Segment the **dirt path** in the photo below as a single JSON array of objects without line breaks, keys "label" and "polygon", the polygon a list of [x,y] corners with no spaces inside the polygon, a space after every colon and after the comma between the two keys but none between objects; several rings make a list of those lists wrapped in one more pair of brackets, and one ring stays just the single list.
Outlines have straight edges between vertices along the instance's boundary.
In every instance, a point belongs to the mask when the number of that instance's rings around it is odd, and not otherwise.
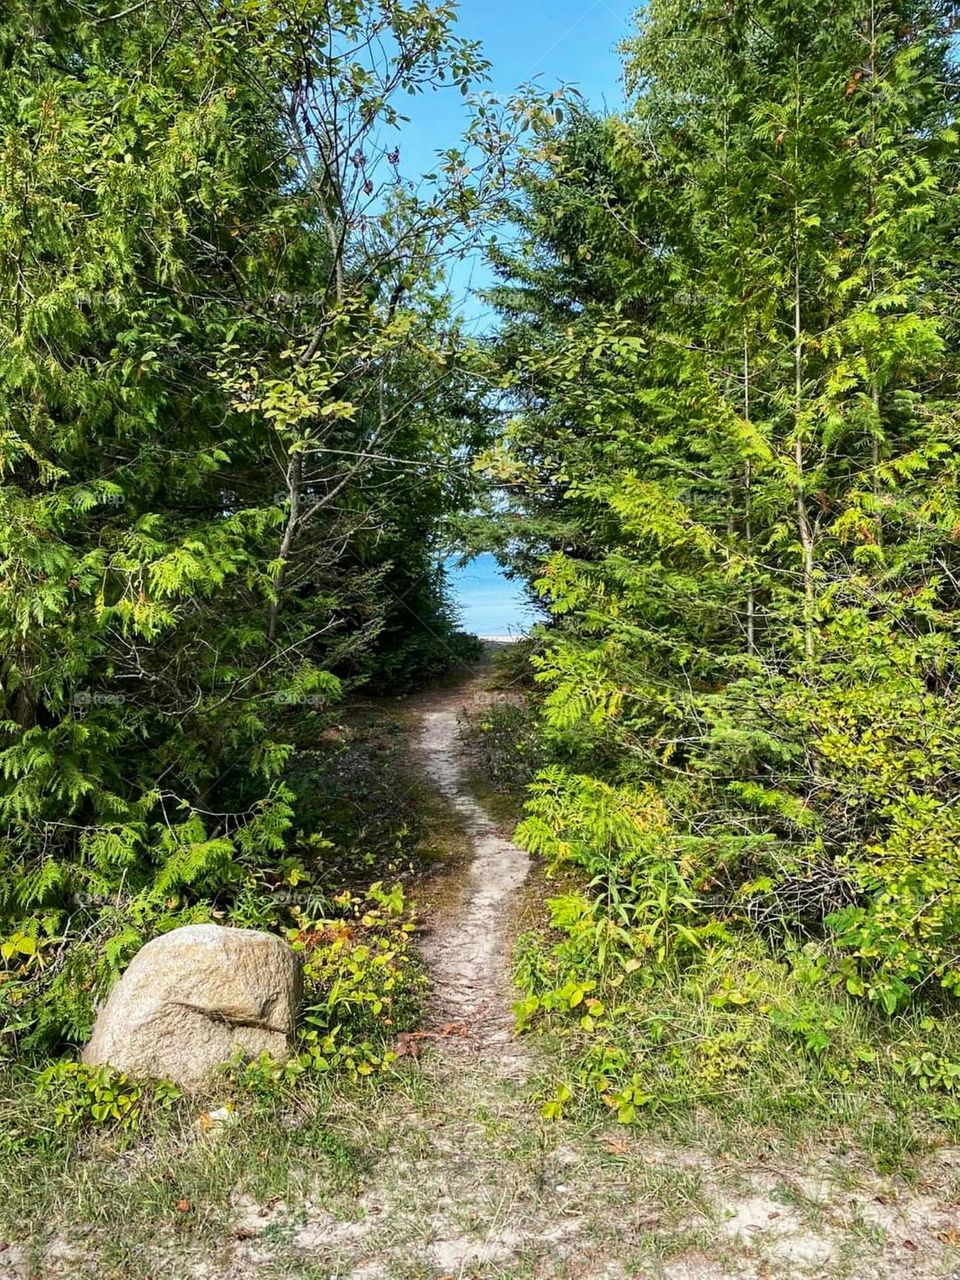
[{"label": "dirt path", "polygon": [[462,1036],[450,1038],[450,1045],[463,1044],[490,1066],[512,1076],[522,1073],[527,1060],[512,1034],[510,967],[517,895],[527,876],[530,864],[528,854],[511,842],[469,790],[458,720],[465,705],[474,705],[478,696],[476,680],[441,696],[420,711],[417,749],[433,782],[462,822],[472,851],[459,883],[430,921],[422,947],[434,982],[430,1025],[460,1028]]}]

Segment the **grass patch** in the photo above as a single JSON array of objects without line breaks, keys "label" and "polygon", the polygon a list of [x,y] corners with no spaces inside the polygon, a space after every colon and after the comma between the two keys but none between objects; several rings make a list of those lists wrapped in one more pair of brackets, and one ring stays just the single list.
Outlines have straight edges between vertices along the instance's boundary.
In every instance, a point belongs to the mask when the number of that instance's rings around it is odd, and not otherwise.
[{"label": "grass patch", "polygon": [[498,819],[506,823],[515,823],[521,818],[528,785],[547,761],[540,739],[535,706],[529,691],[518,685],[502,684],[495,660],[485,689],[478,690],[469,709],[461,718],[460,726],[467,757],[467,777],[472,794]]},{"label": "grass patch", "polygon": [[451,827],[445,810],[410,759],[409,725],[401,702],[360,702],[346,709],[341,721],[298,750],[287,776],[297,795],[298,830],[294,844],[326,891],[335,893],[367,884],[373,879],[412,882],[433,871],[450,852]]},{"label": "grass patch", "polygon": [[[294,1229],[306,1199],[352,1197],[370,1166],[371,1152],[365,1152],[358,1127],[343,1125],[338,1117],[377,1108],[387,1089],[405,1080],[402,1070],[352,1087],[341,1079],[300,1081],[295,1090],[265,1098],[252,1097],[227,1078],[207,1096],[182,1099],[172,1111],[147,1113],[136,1133],[113,1129],[55,1130],[43,1105],[18,1088],[0,1104],[0,1126],[5,1135],[0,1171],[0,1220],[5,1237],[28,1243],[27,1263],[38,1266],[53,1244],[59,1252],[76,1250],[70,1275],[140,1279],[171,1273],[157,1268],[162,1255],[166,1267],[188,1241],[192,1251],[211,1252],[244,1231],[238,1221],[245,1201],[268,1207],[283,1201],[282,1213],[264,1229],[268,1240],[281,1245],[284,1231]],[[234,1108],[228,1120],[205,1126],[205,1116],[226,1104]],[[15,1141],[28,1129],[30,1143]]]},{"label": "grass patch", "polygon": [[522,936],[517,950],[518,1017],[525,1030],[548,1037],[550,1067],[538,1086],[545,1115],[589,1120],[605,1113],[626,1125],[668,1131],[684,1142],[742,1156],[762,1141],[799,1147],[811,1142],[866,1150],[876,1171],[910,1175],[920,1156],[938,1146],[960,1140],[960,1099],[955,1092],[956,1066],[960,1061],[960,1024],[955,1016],[910,1010],[893,1019],[831,984],[829,968],[815,943],[772,956],[764,939],[739,937],[736,946],[716,943],[688,956],[640,963],[611,945],[604,963],[598,961],[597,939],[604,929],[572,884],[548,902],[548,914]]}]

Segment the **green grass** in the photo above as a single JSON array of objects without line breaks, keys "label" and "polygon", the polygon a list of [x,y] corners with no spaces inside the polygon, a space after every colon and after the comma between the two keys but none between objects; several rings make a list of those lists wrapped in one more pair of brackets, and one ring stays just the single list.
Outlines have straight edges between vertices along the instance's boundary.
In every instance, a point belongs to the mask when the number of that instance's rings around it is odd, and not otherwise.
[{"label": "green grass", "polygon": [[534,711],[525,694],[517,690],[478,692],[470,712],[460,723],[467,760],[467,777],[472,793],[497,819],[507,824],[515,824],[522,815],[527,786],[545,760],[538,741]]},{"label": "green grass", "polygon": [[[362,701],[346,706],[340,723],[326,730],[319,740],[300,745],[287,779],[298,794],[297,815],[304,860],[310,863],[326,889],[334,893],[379,879],[410,882],[435,871],[451,853],[451,845],[456,845],[455,829],[444,806],[424,782],[410,754],[409,725],[402,701],[394,700]],[[330,845],[318,856],[310,852],[309,837],[320,832]]]},{"label": "green grass", "polygon": [[[152,1280],[162,1274],[288,1279],[359,1274],[374,1262],[389,1280],[434,1280],[451,1275],[478,1280],[580,1280],[585,1264],[622,1263],[627,1274],[654,1275],[673,1260],[734,1275],[747,1258],[770,1258],[771,1274],[801,1274],[775,1267],[781,1231],[791,1248],[815,1249],[829,1238],[832,1260],[813,1273],[843,1280],[876,1265],[877,1276],[947,1275],[939,1205],[955,1204],[960,1188],[952,1165],[938,1166],[936,1149],[944,1134],[913,1105],[902,1112],[871,1089],[836,1089],[828,1109],[807,1114],[750,1081],[724,1101],[643,1109],[636,1124],[622,1128],[598,1105],[572,1106],[556,1123],[541,1118],[536,1100],[572,1058],[572,1037],[546,1035],[535,1078],[521,1086],[498,1079],[486,1066],[453,1058],[401,1062],[382,1076],[353,1085],[334,1077],[302,1077],[293,1088],[260,1096],[243,1092],[226,1079],[205,1098],[183,1099],[168,1112],[148,1113],[139,1132],[57,1130],[38,1101],[0,1085],[0,1237],[28,1250],[27,1264],[48,1280]],[[204,1131],[200,1115],[229,1098],[236,1104],[232,1120]],[[900,1264],[900,1240],[917,1239],[920,1271],[883,1270]],[[814,1080],[783,1057],[779,1080]],[[744,1239],[729,1227],[749,1210]],[[893,1225],[877,1224],[877,1205],[892,1216]]]},{"label": "green grass", "polygon": [[[960,1097],[939,1078],[939,1065],[960,1063],[960,1020],[953,1014],[905,1013],[893,1020],[810,973],[805,953],[772,957],[763,941],[743,936],[736,945],[718,944],[695,956],[647,966],[627,975],[614,955],[604,967],[575,957],[569,938],[552,929],[542,914],[521,941],[518,966],[525,989],[548,1005],[571,979],[591,984],[587,998],[602,1001],[603,1012],[589,1029],[583,1025],[584,1003],[572,1008],[564,1000],[532,1014],[531,1025],[546,1037],[550,1068],[540,1086],[540,1097],[550,1099],[562,1081],[573,1091],[564,1113],[589,1116],[622,1109],[625,1090],[634,1090],[631,1123],[668,1132],[695,1146],[742,1156],[762,1141],[799,1149],[810,1143],[864,1151],[877,1171],[910,1176],[919,1157],[941,1145],[960,1141]],[[926,1062],[935,1073],[932,1079],[915,1074]],[[540,887],[539,901],[549,894],[551,887]]]},{"label": "green grass", "polygon": [[151,1274],[150,1247],[159,1237],[170,1251],[187,1235],[193,1247],[212,1248],[229,1235],[238,1194],[266,1203],[278,1197],[296,1207],[309,1189],[304,1178],[320,1176],[329,1187],[349,1192],[364,1169],[361,1156],[327,1120],[330,1093],[325,1087],[299,1087],[294,1098],[262,1104],[240,1098],[232,1119],[203,1134],[198,1123],[204,1110],[222,1103],[230,1092],[226,1084],[208,1099],[185,1100],[168,1115],[147,1116],[140,1131],[129,1135],[108,1129],[78,1133],[53,1131],[38,1104],[33,1105],[22,1088],[6,1100],[0,1111],[0,1125],[7,1134],[31,1130],[31,1141],[12,1151],[8,1140],[0,1160],[0,1203],[6,1236],[31,1242],[35,1252],[31,1262],[39,1264],[52,1231],[78,1243],[96,1261],[89,1274],[146,1277]]}]

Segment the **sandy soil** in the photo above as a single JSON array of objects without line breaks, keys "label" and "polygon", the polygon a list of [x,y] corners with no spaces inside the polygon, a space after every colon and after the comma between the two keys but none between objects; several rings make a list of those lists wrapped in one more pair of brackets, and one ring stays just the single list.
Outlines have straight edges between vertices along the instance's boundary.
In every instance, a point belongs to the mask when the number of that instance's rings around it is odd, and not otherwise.
[{"label": "sandy soil", "polygon": [[432,780],[463,823],[472,852],[455,891],[431,917],[422,945],[433,983],[430,1026],[458,1027],[462,1034],[446,1041],[449,1050],[464,1046],[495,1069],[514,1075],[523,1069],[525,1057],[513,1035],[509,973],[516,898],[531,865],[527,853],[511,842],[468,790],[457,722],[465,705],[465,695],[477,696],[473,683],[450,694],[419,712],[418,751]]}]

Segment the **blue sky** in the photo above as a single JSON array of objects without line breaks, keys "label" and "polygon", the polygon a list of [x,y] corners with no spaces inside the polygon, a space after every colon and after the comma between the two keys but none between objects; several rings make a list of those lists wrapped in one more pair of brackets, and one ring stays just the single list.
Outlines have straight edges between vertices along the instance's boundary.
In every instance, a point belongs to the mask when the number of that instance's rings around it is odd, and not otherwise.
[{"label": "blue sky", "polygon": [[493,66],[494,88],[504,91],[536,76],[548,88],[561,81],[577,84],[594,106],[616,108],[619,103],[619,59],[614,46],[629,31],[638,0],[513,0],[464,0],[461,6],[461,28],[469,37],[480,39]]},{"label": "blue sky", "polygon": [[[492,64],[489,90],[505,97],[522,84],[534,81],[546,92],[563,84],[576,86],[594,109],[615,111],[622,106],[620,58],[615,47],[630,31],[639,0],[461,0],[459,30],[465,37],[481,41],[485,55]],[[491,555],[481,556],[461,570],[451,570],[451,588],[462,610],[464,628],[485,637],[523,633],[535,619],[519,584],[504,579]],[[430,171],[437,150],[458,145],[464,122],[464,103],[457,91],[433,93],[413,100],[405,111],[411,118],[400,134],[401,168],[409,178]],[[480,256],[452,265],[450,278],[452,290],[476,330],[486,327],[492,319],[476,300],[466,301],[471,289],[483,286],[490,278]]]},{"label": "blue sky", "polygon": [[[616,44],[631,32],[639,0],[460,0],[458,29],[463,36],[480,41],[491,66],[489,90],[505,97],[523,83],[536,82],[545,92],[564,84],[576,86],[594,109],[615,111],[622,105],[621,66]],[[436,151],[458,145],[464,124],[464,105],[458,91],[430,93],[410,101],[404,109],[411,119],[400,132],[401,168],[407,177],[415,177],[432,169]],[[458,302],[463,302],[472,287],[482,287],[489,278],[481,259],[454,264],[450,280]],[[464,307],[475,328],[489,323],[481,307],[474,301]]]}]

